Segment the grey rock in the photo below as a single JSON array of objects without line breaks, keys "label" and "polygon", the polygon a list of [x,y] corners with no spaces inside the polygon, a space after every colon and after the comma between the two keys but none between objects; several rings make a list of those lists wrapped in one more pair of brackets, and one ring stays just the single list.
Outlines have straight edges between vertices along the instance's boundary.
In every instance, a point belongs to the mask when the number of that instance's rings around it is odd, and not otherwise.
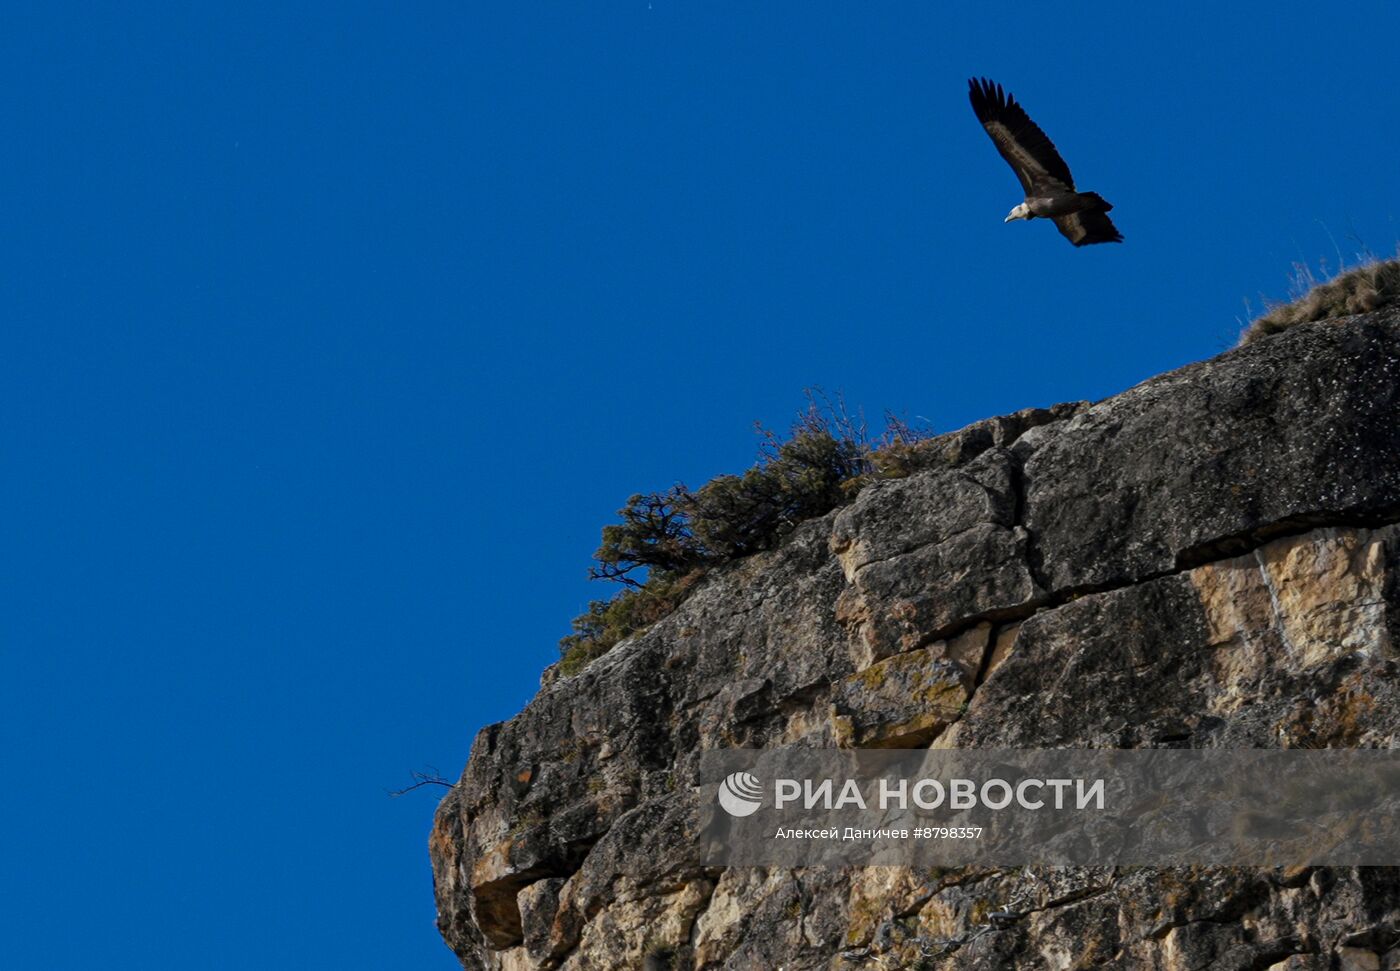
[{"label": "grey rock", "polygon": [[837,514],[830,544],[850,584],[837,603],[837,616],[847,628],[853,661],[860,669],[880,659],[944,638],[975,622],[1020,614],[1045,601],[1045,592],[1032,577],[1027,554],[1028,534],[1016,523],[1020,502],[1017,489],[1018,463],[1009,450],[997,446],[958,468],[928,472],[866,489],[852,506]]},{"label": "grey rock", "polygon": [[479,732],[461,780],[440,804],[430,842],[440,932],[467,969],[693,969],[1320,968],[1395,966],[1400,949],[1400,874],[1389,868],[1222,869],[712,869],[697,865],[693,790],[700,751],[732,746],[1137,747],[1400,747],[1400,357],[1400,316],[1386,311],[1338,323],[1305,325],[1151,380],[1103,402],[1027,410],[939,437],[920,472],[867,487],[850,506],[800,526],[781,547],[717,570],[678,611],[570,678],[554,674],[520,715]]},{"label": "grey rock", "polygon": [[1344,325],[1313,325],[1283,341],[1262,341],[1151,380],[1084,411],[1046,435],[1025,463],[1026,525],[1035,538],[1036,552],[1048,584],[1058,591],[1094,589],[1131,582],[1253,548],[1263,539],[1313,526],[1391,521],[1400,509],[1400,352],[1395,314],[1380,314]]}]

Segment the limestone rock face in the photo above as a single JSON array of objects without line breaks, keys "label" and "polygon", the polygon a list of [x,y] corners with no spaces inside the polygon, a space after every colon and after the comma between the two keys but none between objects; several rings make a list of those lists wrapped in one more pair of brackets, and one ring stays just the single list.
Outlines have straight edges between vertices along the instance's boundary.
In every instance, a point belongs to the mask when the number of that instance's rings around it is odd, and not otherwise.
[{"label": "limestone rock face", "polygon": [[441,933],[467,969],[892,969],[1014,968],[1277,969],[1400,968],[1400,872],[1390,868],[1122,869],[699,868],[692,861],[698,752],[711,748],[792,744],[826,747],[1397,747],[1400,728],[1400,315],[1385,311],[1337,323],[1306,325],[1148,381],[1113,398],[993,418],[938,440],[939,467],[868,487],[851,505],[803,525],[777,550],[745,559],[709,578],[677,612],[571,677],[553,677],[519,716],[479,733],[463,776],[439,807],[430,843]]}]

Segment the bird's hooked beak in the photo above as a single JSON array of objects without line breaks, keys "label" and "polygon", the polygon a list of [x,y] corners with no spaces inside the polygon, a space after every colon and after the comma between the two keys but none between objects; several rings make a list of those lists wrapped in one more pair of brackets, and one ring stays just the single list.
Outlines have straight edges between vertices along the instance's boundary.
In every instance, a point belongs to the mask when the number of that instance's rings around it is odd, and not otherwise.
[{"label": "bird's hooked beak", "polygon": [[1026,204],[1022,203],[1013,208],[1003,222],[1007,223],[1012,221],[1030,218],[1029,210]]}]

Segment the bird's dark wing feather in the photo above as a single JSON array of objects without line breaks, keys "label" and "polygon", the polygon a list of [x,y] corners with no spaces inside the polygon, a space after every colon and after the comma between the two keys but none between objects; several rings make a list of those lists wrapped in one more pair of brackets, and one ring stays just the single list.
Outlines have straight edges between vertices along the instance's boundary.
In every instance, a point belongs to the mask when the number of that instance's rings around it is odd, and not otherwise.
[{"label": "bird's dark wing feather", "polygon": [[1048,137],[1028,116],[1013,96],[1007,95],[1000,85],[985,79],[969,79],[970,100],[975,113],[1002,156],[1014,170],[1028,198],[1036,189],[1053,189],[1060,186],[1073,191],[1073,179],[1069,169]]},{"label": "bird's dark wing feather", "polygon": [[1123,238],[1106,213],[1098,209],[1091,209],[1053,218],[1053,220],[1059,231],[1077,247],[1096,243],[1121,242]]}]

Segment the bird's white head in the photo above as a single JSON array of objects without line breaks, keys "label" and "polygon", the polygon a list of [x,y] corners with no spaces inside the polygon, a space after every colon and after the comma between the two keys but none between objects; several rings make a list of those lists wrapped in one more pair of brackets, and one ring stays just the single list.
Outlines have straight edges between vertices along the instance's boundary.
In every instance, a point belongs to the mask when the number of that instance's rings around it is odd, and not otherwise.
[{"label": "bird's white head", "polygon": [[1014,207],[1003,222],[1010,222],[1016,220],[1022,220],[1031,218],[1031,214],[1027,204],[1023,202]]}]

